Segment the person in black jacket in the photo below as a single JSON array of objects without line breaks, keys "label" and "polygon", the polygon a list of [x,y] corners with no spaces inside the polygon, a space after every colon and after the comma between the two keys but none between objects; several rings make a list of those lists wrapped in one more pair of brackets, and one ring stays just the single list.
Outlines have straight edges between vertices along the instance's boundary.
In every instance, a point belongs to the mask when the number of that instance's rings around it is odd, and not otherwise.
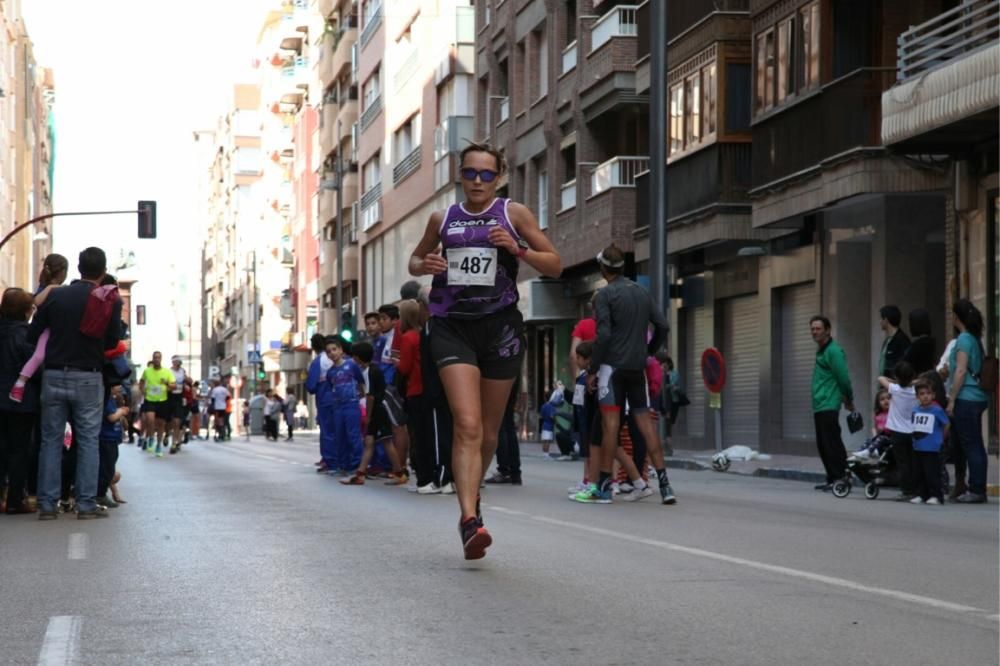
[{"label": "person in black jacket", "polygon": [[19,402],[12,401],[8,396],[18,377],[19,371],[34,352],[34,345],[28,342],[29,319],[34,309],[33,296],[23,289],[9,288],[4,292],[0,306],[0,489],[6,477],[9,481],[6,508],[6,514],[34,513],[35,509],[27,506],[24,501],[29,465],[28,455],[39,406],[39,378],[33,378],[26,384],[23,399]]},{"label": "person in black jacket", "polygon": [[903,355],[903,360],[911,364],[918,375],[935,369],[938,358],[935,340],[932,335],[930,315],[926,309],[920,308],[911,311],[908,316],[911,339],[910,345]]},{"label": "person in black jacket", "polygon": [[886,305],[879,309],[880,319],[880,327],[886,336],[880,351],[879,375],[891,378],[895,378],[893,373],[896,366],[902,359],[910,344],[910,339],[903,330],[899,328],[901,323],[901,312],[897,305]]}]

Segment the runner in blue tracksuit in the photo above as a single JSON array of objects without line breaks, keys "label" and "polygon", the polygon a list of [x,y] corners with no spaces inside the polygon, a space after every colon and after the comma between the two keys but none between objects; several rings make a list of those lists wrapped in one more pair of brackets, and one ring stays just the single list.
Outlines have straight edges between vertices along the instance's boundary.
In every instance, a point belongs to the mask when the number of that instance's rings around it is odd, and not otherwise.
[{"label": "runner in blue tracksuit", "polygon": [[335,469],[347,473],[357,469],[360,463],[363,448],[360,401],[365,391],[365,377],[359,366],[348,356],[349,348],[338,336],[327,341],[327,352],[334,364],[327,373],[327,383],[331,389],[333,400],[332,410],[335,457],[338,463]]},{"label": "runner in blue tracksuit", "polygon": [[333,406],[334,400],[331,386],[327,380],[327,375],[333,364],[326,350],[328,342],[327,338],[321,334],[314,334],[311,339],[311,347],[317,355],[309,366],[305,385],[308,392],[315,396],[316,404],[317,420],[320,431],[320,446],[321,462],[318,466],[318,472],[338,469],[334,444]]}]

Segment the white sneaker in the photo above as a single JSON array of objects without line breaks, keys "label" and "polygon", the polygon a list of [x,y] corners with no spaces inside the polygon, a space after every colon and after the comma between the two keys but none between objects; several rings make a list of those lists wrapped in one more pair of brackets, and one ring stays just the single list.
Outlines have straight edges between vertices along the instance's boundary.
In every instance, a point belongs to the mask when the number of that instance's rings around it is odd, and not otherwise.
[{"label": "white sneaker", "polygon": [[926,502],[927,505],[941,505],[941,501],[936,497],[930,497]]},{"label": "white sneaker", "polygon": [[571,461],[574,459],[573,456],[569,455],[561,455],[556,458],[557,461]]},{"label": "white sneaker", "polygon": [[543,453],[542,460],[545,461],[554,461],[558,458],[552,454],[548,453]]},{"label": "white sneaker", "polygon": [[422,486],[418,487],[416,491],[419,494],[425,495],[436,494],[441,494],[441,489],[436,483],[432,482]]},{"label": "white sneaker", "polygon": [[624,492],[619,495],[619,499],[628,502],[634,502],[653,495],[653,489],[648,485],[641,490],[633,488],[630,492]]},{"label": "white sneaker", "polygon": [[409,476],[410,480],[405,489],[409,492],[414,493],[418,492],[418,488],[414,476]]},{"label": "white sneaker", "polygon": [[922,504],[925,502],[924,501],[921,497],[917,496],[909,500],[909,503],[914,504]]},{"label": "white sneaker", "polygon": [[632,492],[634,486],[629,482],[623,482],[618,485],[619,491],[620,493],[625,494]]},{"label": "white sneaker", "polygon": [[448,495],[455,494],[456,490],[454,485],[451,481],[440,488],[441,494]]},{"label": "white sneaker", "polygon": [[613,497],[614,495],[618,495],[621,491],[620,490],[620,485],[616,482],[615,482],[611,484],[612,493]]}]

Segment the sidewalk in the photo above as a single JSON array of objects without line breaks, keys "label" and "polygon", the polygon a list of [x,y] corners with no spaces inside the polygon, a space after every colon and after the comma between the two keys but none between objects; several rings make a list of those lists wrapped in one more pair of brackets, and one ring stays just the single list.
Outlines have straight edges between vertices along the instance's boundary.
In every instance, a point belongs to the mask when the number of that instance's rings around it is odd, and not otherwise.
[{"label": "sidewalk", "polygon": [[[826,478],[823,466],[818,456],[804,456],[773,454],[767,454],[768,458],[745,461],[732,460],[729,469],[723,473],[801,481],[817,484],[825,482]],[[689,450],[675,449],[673,455],[666,459],[666,468],[681,469],[696,471],[712,471],[711,460],[714,450]],[[994,497],[1000,497],[1000,460],[995,456],[990,456],[987,481],[987,494]],[[528,457],[541,457],[541,445],[536,442],[521,442],[522,455]],[[558,451],[553,445],[553,450]]]}]

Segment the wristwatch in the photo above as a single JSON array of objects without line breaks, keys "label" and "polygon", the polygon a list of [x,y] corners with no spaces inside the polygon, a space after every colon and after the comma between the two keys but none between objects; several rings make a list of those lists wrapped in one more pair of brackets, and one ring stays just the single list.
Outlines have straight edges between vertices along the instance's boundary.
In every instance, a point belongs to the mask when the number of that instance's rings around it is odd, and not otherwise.
[{"label": "wristwatch", "polygon": [[530,247],[527,241],[523,239],[518,239],[517,241],[518,249],[516,255],[519,259],[524,257]]}]

